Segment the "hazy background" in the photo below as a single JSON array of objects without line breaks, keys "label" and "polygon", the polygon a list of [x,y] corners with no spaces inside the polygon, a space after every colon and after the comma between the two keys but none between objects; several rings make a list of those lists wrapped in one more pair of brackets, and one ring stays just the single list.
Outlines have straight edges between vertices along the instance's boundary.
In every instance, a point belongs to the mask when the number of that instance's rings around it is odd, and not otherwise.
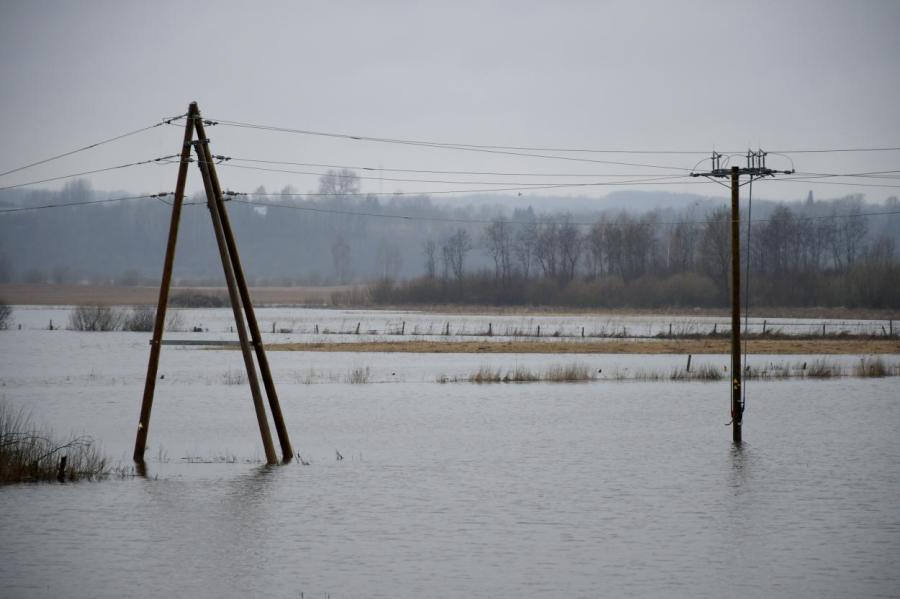
[{"label": "hazy background", "polygon": [[[897,146],[900,139],[900,68],[900,3],[891,0],[859,2],[811,1],[733,3],[711,2],[262,2],[38,2],[3,2],[0,14],[1,171],[184,112],[190,100],[197,100],[207,117],[353,134],[462,143],[611,149],[730,150]],[[209,130],[214,152],[229,156],[389,168],[657,174],[657,169],[595,165],[249,131],[220,127]],[[162,127],[115,144],[2,178],[5,185],[177,153],[181,131]],[[145,166],[92,176],[94,189],[140,192],[172,191],[176,167]],[[897,168],[899,153],[794,155],[798,171],[839,173]],[[290,183],[302,192],[316,189],[317,175],[289,175],[222,168],[223,185],[248,192],[263,184],[270,192]],[[791,182],[768,182],[757,193],[773,199],[800,199],[812,188],[819,198],[859,190],[875,201],[896,194],[889,188],[859,188]],[[481,187],[364,180],[363,192],[432,191]],[[632,156],[624,161],[691,168],[699,156]],[[664,186],[669,190],[721,195],[725,190],[707,182]],[[190,190],[200,190],[199,176],[191,176]],[[622,161],[623,156],[593,156]]]},{"label": "hazy background", "polygon": [[[648,273],[659,283],[686,274],[703,278],[691,297],[703,298],[726,280],[710,263],[728,259],[718,230],[705,224],[729,197],[726,187],[687,175],[691,168],[709,169],[708,151],[736,152],[728,165],[743,164],[747,147],[768,149],[770,167],[824,175],[900,170],[900,151],[830,152],[825,149],[900,147],[900,2],[728,2],[269,2],[263,3],[95,2],[3,2],[0,9],[1,172],[182,114],[194,99],[207,118],[356,136],[528,149],[465,150],[213,125],[206,130],[214,153],[232,158],[218,168],[223,187],[248,194],[255,208],[235,203],[230,207],[251,280],[267,284],[358,283],[387,278],[397,281],[428,273],[426,244],[435,243],[437,274],[448,280],[444,248],[461,228],[467,233],[466,271],[500,272],[484,230],[492,219],[566,220],[579,223],[577,279],[620,278],[626,283]],[[867,281],[889,281],[900,272],[896,250],[900,229],[897,202],[900,173],[864,177],[781,176],[754,184],[755,218],[769,218],[782,202],[793,208],[767,231],[797,263],[788,264],[766,249],[773,244],[759,237],[757,269],[776,272],[772,289],[816,272],[818,289],[828,290],[838,275],[847,294],[860,285],[862,267]],[[156,282],[160,269],[170,208],[153,198],[126,203],[0,215],[0,282]],[[0,209],[173,191],[177,167],[170,161],[42,182],[46,179],[176,154],[180,149],[183,121],[0,177]],[[222,278],[206,209],[193,205],[186,212],[175,272],[183,282],[217,282]],[[625,209],[652,229],[645,241],[632,242],[637,270],[616,263],[617,234],[634,230]],[[345,195],[320,197],[325,173],[347,166],[359,176]],[[192,166],[187,193],[202,204],[200,176]],[[508,289],[514,270],[530,280],[524,262],[491,284]],[[552,263],[542,273],[562,288],[569,284]],[[592,224],[603,218],[616,224],[591,238]],[[528,232],[520,227],[509,232],[510,257],[516,237]],[[305,211],[266,207],[263,203],[300,205]],[[864,215],[851,222],[843,218],[851,208]],[[676,235],[672,222],[693,223]],[[877,289],[868,295],[892,306]]]}]

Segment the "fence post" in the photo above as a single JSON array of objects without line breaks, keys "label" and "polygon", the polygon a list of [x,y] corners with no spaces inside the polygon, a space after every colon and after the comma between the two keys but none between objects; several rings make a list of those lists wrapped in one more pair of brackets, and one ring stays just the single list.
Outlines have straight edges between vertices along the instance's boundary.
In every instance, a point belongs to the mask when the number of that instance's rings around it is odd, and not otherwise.
[{"label": "fence post", "polygon": [[690,354],[689,353],[687,361],[686,372],[690,373],[692,355]]},{"label": "fence post", "polygon": [[765,336],[766,334],[767,326],[767,322],[768,321],[764,320],[763,325],[762,335]]}]

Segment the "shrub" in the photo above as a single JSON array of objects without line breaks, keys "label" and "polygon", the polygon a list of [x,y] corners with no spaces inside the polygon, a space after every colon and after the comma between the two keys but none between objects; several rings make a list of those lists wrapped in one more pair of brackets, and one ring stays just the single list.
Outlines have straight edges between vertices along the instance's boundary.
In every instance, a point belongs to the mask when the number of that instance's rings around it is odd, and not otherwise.
[{"label": "shrub", "polygon": [[215,292],[206,292],[195,290],[187,289],[173,293],[170,298],[169,303],[172,307],[187,308],[209,308],[226,307],[230,305],[230,300],[226,294]]},{"label": "shrub", "polygon": [[5,330],[9,327],[12,312],[12,308],[2,300],[0,300],[0,330]]},{"label": "shrub", "polygon": [[156,312],[154,308],[147,306],[140,306],[132,309],[123,319],[122,330],[126,331],[141,332],[150,332],[154,328]]},{"label": "shrub", "polygon": [[[140,306],[132,308],[123,318],[121,330],[132,332],[152,332],[155,325],[156,311],[152,306]],[[178,331],[183,329],[183,319],[181,313],[177,311],[168,311],[166,318],[165,329],[171,331]]]},{"label": "shrub", "polygon": [[77,331],[115,331],[121,327],[124,319],[123,313],[118,309],[107,306],[78,306],[70,313],[68,328]]}]

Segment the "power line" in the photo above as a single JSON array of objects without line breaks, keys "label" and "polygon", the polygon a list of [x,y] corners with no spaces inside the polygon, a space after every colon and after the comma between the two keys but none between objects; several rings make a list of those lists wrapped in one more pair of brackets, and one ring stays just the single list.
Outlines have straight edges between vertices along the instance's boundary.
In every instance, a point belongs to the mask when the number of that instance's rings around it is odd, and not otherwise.
[{"label": "power line", "polygon": [[[599,183],[558,183],[536,182],[494,181],[486,181],[427,179],[416,179],[389,177],[379,177],[360,175],[355,175],[357,179],[368,180],[415,183],[426,183],[460,185],[515,185],[524,186],[569,185],[593,185]],[[280,169],[264,167],[229,164],[225,162],[219,162],[218,165],[234,168],[267,172],[319,176],[325,176],[330,173],[324,172],[299,171],[288,169]],[[649,180],[658,179],[659,175],[644,173],[642,174],[600,175],[608,177],[645,177]],[[667,174],[664,178],[670,178]]]},{"label": "power line", "polygon": [[675,166],[602,160],[532,153],[493,148],[500,148],[504,146],[480,146],[473,144],[449,144],[436,142],[391,138],[374,137],[289,128],[232,121],[218,120],[217,124],[234,127],[294,134],[334,138],[348,140],[395,144],[412,146],[475,152],[525,157],[599,164],[641,167],[689,172],[690,169]]},{"label": "power line", "polygon": [[[416,169],[390,168],[366,166],[282,161],[233,157],[227,157],[229,161],[294,166],[315,167],[333,169],[343,169],[376,172],[388,172],[430,174],[508,176],[575,177],[608,177],[641,176],[653,176],[649,174],[637,174],[583,173],[562,173],[528,172],[475,171]],[[224,158],[220,156],[216,158]]]},{"label": "power line", "polygon": [[163,163],[174,158],[179,158],[178,154],[158,158],[135,162],[98,169],[90,170],[38,180],[8,186],[0,187],[0,191],[18,188],[43,183],[56,181],[64,179],[110,171],[136,166],[157,163]]},{"label": "power line", "polygon": [[62,203],[4,209],[0,209],[0,214],[59,208],[64,208],[102,204],[142,199],[150,199],[155,198],[165,203],[164,197],[174,195],[174,192],[166,192],[164,193],[113,198],[80,202]]},{"label": "power line", "polygon": [[182,114],[177,116],[166,119],[154,124],[121,134],[96,142],[44,159],[0,173],[0,177],[13,173],[46,163],[103,145],[115,141],[147,131],[165,124],[170,124],[186,115]]},{"label": "power line", "polygon": [[583,187],[653,185],[662,185],[681,184],[685,185],[698,184],[707,184],[702,181],[683,180],[687,176],[669,175],[626,181],[579,183],[564,183],[529,186],[518,186],[503,188],[448,190],[377,192],[355,192],[339,193],[335,192],[279,193],[262,193],[253,195],[268,197],[331,197],[336,196],[357,197],[382,196],[386,197],[399,196],[413,196],[486,193],[515,192],[578,187]]}]

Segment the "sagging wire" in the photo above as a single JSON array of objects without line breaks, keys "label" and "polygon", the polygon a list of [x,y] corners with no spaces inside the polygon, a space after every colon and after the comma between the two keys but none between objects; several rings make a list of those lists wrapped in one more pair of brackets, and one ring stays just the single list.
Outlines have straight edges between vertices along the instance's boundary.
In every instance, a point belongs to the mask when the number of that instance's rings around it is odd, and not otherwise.
[{"label": "sagging wire", "polygon": [[40,165],[112,142],[158,127],[165,124],[171,124],[175,121],[185,117],[186,113],[162,120],[154,124],[131,131],[89,144],[72,150],[37,161],[0,173],[0,177]]}]

